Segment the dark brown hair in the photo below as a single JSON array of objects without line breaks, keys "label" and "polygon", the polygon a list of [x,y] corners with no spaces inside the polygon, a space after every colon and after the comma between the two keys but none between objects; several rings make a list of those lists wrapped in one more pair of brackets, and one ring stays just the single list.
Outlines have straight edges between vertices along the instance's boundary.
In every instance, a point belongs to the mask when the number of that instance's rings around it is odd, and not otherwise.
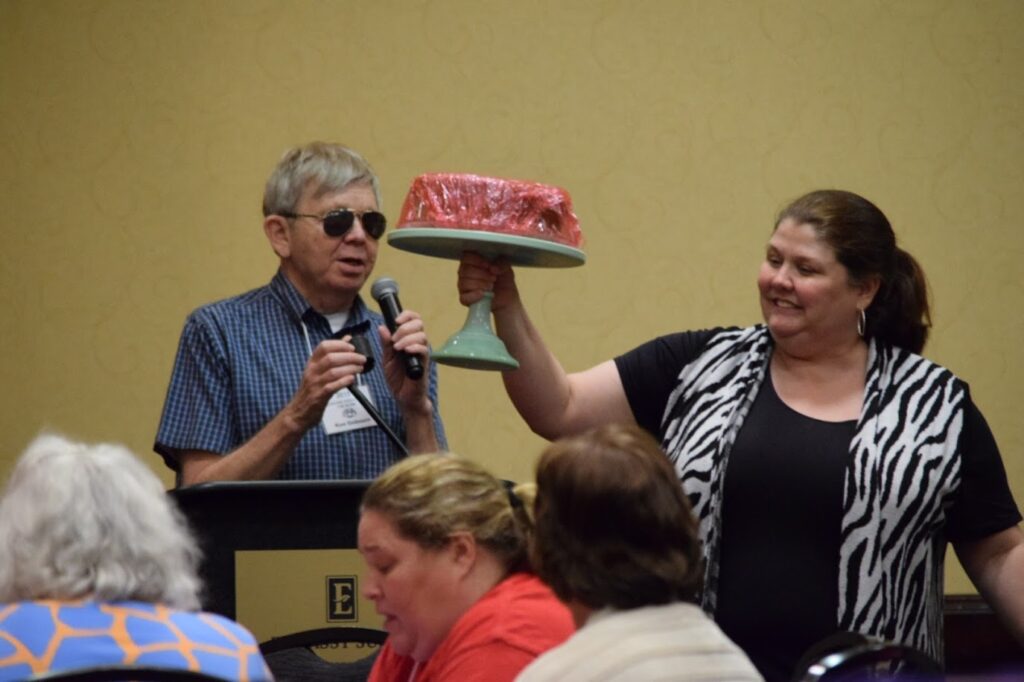
[{"label": "dark brown hair", "polygon": [[896,238],[889,221],[879,208],[865,198],[851,192],[836,190],[818,190],[798,198],[780,212],[775,226],[787,219],[812,226],[823,241],[832,247],[838,260],[848,271],[853,282],[858,283],[873,275],[880,278],[880,289],[866,312],[865,338],[874,337],[884,342],[918,353],[924,349],[931,323],[926,280],[922,269],[914,258],[896,245]]},{"label": "dark brown hair", "polygon": [[553,443],[543,453],[538,463],[533,554],[534,568],[564,602],[574,600],[594,609],[609,606],[623,610],[678,601],[693,601],[701,583],[702,568],[697,527],[691,508],[673,469],[654,439],[639,427],[613,424]]}]

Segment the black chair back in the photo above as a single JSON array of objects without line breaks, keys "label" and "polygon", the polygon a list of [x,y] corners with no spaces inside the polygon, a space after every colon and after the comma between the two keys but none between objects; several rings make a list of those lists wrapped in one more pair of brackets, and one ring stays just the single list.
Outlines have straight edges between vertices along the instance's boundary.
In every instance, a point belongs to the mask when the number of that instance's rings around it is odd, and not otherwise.
[{"label": "black chair back", "polygon": [[384,643],[387,637],[388,632],[371,628],[339,626],[306,630],[291,634],[272,638],[260,644],[260,650],[265,655],[296,647],[310,647],[336,643],[362,643],[376,645],[380,645]]},{"label": "black chair back", "polygon": [[[387,637],[387,632],[370,628],[337,626],[333,627],[312,629],[274,638],[261,643],[260,648],[277,682],[363,682],[367,680],[377,654]],[[324,660],[312,651],[313,647],[334,644],[353,644],[364,647],[366,655],[354,661],[338,662]]]},{"label": "black chair back", "polygon": [[798,666],[794,679],[800,682],[863,682],[883,680],[902,680],[924,682],[942,680],[942,665],[923,652],[912,647],[854,633],[839,633],[812,648]]}]

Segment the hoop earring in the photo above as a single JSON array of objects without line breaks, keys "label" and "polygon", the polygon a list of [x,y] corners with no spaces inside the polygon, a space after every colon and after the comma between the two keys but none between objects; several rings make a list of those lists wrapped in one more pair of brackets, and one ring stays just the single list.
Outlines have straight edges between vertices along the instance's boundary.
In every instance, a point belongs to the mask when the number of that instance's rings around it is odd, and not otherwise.
[{"label": "hoop earring", "polygon": [[859,310],[859,316],[857,322],[857,332],[860,337],[864,337],[866,325],[866,314],[864,310]]}]

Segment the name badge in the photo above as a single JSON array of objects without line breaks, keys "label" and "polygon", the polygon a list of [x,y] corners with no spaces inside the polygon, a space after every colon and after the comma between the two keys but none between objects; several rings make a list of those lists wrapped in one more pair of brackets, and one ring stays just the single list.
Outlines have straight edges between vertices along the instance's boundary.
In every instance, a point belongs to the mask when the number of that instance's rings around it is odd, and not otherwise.
[{"label": "name badge", "polygon": [[[376,423],[366,410],[347,389],[342,389],[333,395],[324,411],[322,422],[325,431],[329,435],[351,431],[375,425]],[[369,386],[365,384],[357,387],[375,409],[377,406]]]}]

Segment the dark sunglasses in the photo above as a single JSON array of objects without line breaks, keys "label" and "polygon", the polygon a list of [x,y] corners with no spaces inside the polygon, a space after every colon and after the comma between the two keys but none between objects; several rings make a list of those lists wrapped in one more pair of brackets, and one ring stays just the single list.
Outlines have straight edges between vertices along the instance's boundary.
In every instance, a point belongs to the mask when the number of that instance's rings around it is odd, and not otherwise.
[{"label": "dark sunglasses", "polygon": [[379,211],[371,210],[358,213],[346,208],[329,211],[326,215],[321,216],[280,211],[278,215],[292,219],[305,217],[314,219],[322,222],[324,232],[330,237],[340,237],[346,234],[352,227],[357,216],[361,220],[363,228],[368,235],[378,241],[385,231],[387,224],[386,216]]}]

